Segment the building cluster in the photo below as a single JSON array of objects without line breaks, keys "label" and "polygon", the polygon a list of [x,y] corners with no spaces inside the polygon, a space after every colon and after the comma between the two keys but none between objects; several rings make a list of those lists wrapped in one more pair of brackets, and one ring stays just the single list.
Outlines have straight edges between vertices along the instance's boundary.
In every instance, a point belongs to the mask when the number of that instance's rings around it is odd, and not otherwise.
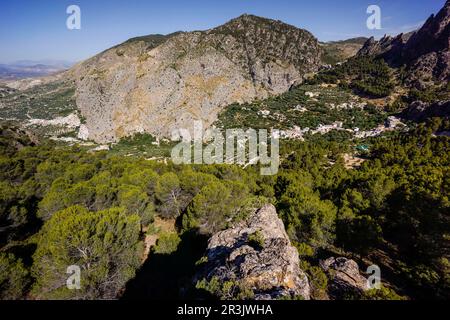
[{"label": "building cluster", "polygon": [[292,129],[280,131],[281,138],[287,139],[291,139],[304,140],[304,135],[308,133],[313,134],[322,134],[322,135],[335,130],[339,131],[342,130],[353,133],[355,137],[360,139],[365,138],[378,136],[385,132],[394,130],[405,126],[398,117],[390,116],[385,122],[385,123],[373,129],[365,131],[361,131],[359,128],[347,129],[343,127],[343,122],[337,121],[331,124],[327,125],[320,124],[316,129],[305,128],[303,129],[295,125]]}]

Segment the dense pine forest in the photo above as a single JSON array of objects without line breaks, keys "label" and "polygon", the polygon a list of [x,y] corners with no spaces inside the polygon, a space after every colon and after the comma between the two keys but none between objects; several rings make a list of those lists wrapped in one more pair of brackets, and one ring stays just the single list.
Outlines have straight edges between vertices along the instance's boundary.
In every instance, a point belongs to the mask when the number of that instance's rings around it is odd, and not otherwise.
[{"label": "dense pine forest", "polygon": [[[327,277],[318,266],[319,259],[329,253],[351,257],[363,266],[376,263],[383,269],[384,290],[368,291],[361,297],[347,297],[351,299],[385,299],[444,298],[449,296],[449,248],[450,140],[444,136],[435,136],[433,132],[449,129],[449,123],[437,118],[419,125],[409,133],[394,133],[371,139],[371,147],[361,168],[347,169],[341,156],[349,146],[330,138],[318,138],[311,142],[287,141],[282,144],[280,172],[276,176],[262,177],[256,167],[241,168],[233,165],[177,166],[135,157],[116,156],[106,151],[93,153],[78,147],[63,147],[48,143],[36,146],[25,136],[9,128],[2,128],[1,148],[0,253],[0,298],[5,299],[79,298],[88,299],[121,297],[127,299],[139,294],[149,298],[198,297],[206,290],[217,290],[213,284],[198,283],[196,287],[190,280],[201,260],[208,236],[245,217],[248,213],[267,202],[275,205],[301,258],[302,268],[307,272],[313,287],[313,298],[320,299],[327,285]],[[67,265],[81,265],[85,280],[81,290],[68,290],[65,285]],[[153,235],[158,239],[152,250],[152,262],[145,262],[145,240]]]},{"label": "dense pine forest", "polygon": [[[336,14],[344,14],[345,29],[371,37],[321,43],[310,31],[282,22],[245,13],[210,30],[148,35],[131,39],[108,49],[103,36],[83,27],[83,37],[56,36],[49,27],[40,35],[34,25],[16,37],[22,46],[38,39],[47,50],[65,39],[73,49],[82,39],[101,43],[103,52],[87,55],[70,68],[39,78],[19,78],[24,67],[0,64],[0,300],[170,300],[184,303],[177,315],[210,315],[211,306],[194,308],[185,302],[214,303],[238,299],[235,310],[255,301],[254,307],[270,307],[273,300],[450,300],[450,0],[438,12],[434,5],[414,6],[414,12],[398,16],[383,16],[395,7],[340,4]],[[135,31],[137,13],[122,20],[132,9],[107,10],[108,21],[123,21],[124,31],[111,29],[108,45]],[[381,30],[417,30],[376,40],[378,33],[368,25],[378,19],[387,25]],[[293,3],[286,5],[290,22],[309,25]],[[205,12],[190,4],[178,21],[195,31],[190,12]],[[171,28],[177,17],[159,12],[157,22]],[[244,9],[227,5],[223,13],[214,8],[215,20]],[[143,2],[138,10],[145,13],[145,30],[153,13]],[[76,4],[77,13],[65,25],[71,31],[69,22],[86,16]],[[262,4],[252,4],[262,12],[274,13]],[[420,19],[425,22],[415,26],[400,25]],[[157,305],[166,315],[171,312],[163,303]],[[314,12],[326,29],[328,21]],[[330,34],[343,34],[337,24]],[[276,3],[278,15],[283,16],[281,3]],[[418,13],[426,8],[429,19]],[[373,8],[366,25],[360,25]],[[319,11],[330,12],[328,3]],[[93,30],[96,18],[88,24]],[[39,64],[30,69],[46,67]]]}]

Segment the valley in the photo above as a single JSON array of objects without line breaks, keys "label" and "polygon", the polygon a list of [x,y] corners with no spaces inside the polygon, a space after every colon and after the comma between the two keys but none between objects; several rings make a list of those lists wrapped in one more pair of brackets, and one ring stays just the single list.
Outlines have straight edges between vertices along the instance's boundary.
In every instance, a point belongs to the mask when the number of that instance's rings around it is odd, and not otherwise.
[{"label": "valley", "polygon": [[[283,22],[247,14],[206,30],[134,37],[60,72],[37,78],[10,77],[0,83],[0,300],[149,300],[239,301],[269,300],[447,300],[450,296],[450,76],[450,0],[417,31],[404,35],[321,42],[309,31]],[[191,156],[208,148],[215,157],[223,156],[223,148],[212,149],[204,134],[208,129],[270,132],[269,142],[246,137],[221,144],[233,150],[218,162],[176,161],[172,154],[183,143]],[[66,286],[68,266],[79,266],[82,286],[75,291]],[[209,316],[212,309],[190,308],[186,303],[179,313]],[[182,132],[193,138],[200,123],[202,128],[200,139],[184,141]],[[268,159],[276,163],[278,169],[263,175]],[[229,160],[256,156],[239,164]]]}]

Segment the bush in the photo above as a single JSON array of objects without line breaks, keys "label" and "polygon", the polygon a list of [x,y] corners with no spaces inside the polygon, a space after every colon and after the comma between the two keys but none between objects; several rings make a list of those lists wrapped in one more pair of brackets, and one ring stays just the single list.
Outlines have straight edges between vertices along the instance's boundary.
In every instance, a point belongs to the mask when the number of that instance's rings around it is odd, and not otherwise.
[{"label": "bush", "polygon": [[156,245],[154,248],[154,252],[157,254],[170,254],[177,251],[178,245],[180,244],[181,240],[177,233],[168,232],[164,232],[160,234],[160,235]]},{"label": "bush", "polygon": [[233,217],[233,203],[236,199],[231,198],[231,190],[222,183],[220,182],[213,182],[202,189],[200,193],[195,196],[188,208],[187,213],[183,218],[183,225],[185,229],[200,228],[202,233],[211,234],[224,229],[227,225],[227,221]]},{"label": "bush", "polygon": [[256,232],[249,235],[248,236],[247,241],[250,246],[257,250],[260,250],[264,247],[265,241],[263,234],[259,231],[256,231]]},{"label": "bush", "polygon": [[373,289],[366,291],[363,295],[361,299],[364,300],[406,300],[406,298],[399,295],[393,290],[382,285],[380,289]]},{"label": "bush", "polygon": [[310,267],[307,271],[309,276],[310,283],[312,290],[312,297],[316,300],[326,299],[327,298],[327,294],[328,278],[327,276],[321,268],[316,266],[312,266],[314,267]]},{"label": "bush", "polygon": [[312,247],[305,243],[296,243],[295,246],[296,247],[300,257],[310,257],[314,256],[314,250]]},{"label": "bush", "polygon": [[29,273],[23,264],[21,260],[16,258],[13,254],[0,253],[0,300],[15,300],[20,299],[24,297],[25,291],[30,282]]},{"label": "bush", "polygon": [[255,296],[252,290],[235,281],[220,281],[217,277],[213,277],[210,281],[203,279],[197,282],[196,287],[198,289],[204,290],[213,296],[222,300],[250,300]]},{"label": "bush", "polygon": [[[140,218],[136,215],[126,215],[122,209],[111,209],[99,212],[91,212],[80,206],[66,208],[52,216],[50,220],[45,223],[39,235],[37,243],[37,249],[33,257],[34,263],[32,269],[33,275],[37,280],[32,291],[38,298],[47,299],[114,299],[129,279],[135,275],[135,270],[139,267],[142,257],[143,244],[139,241],[140,231]],[[79,266],[81,270],[81,290],[70,290],[66,287],[67,273],[67,268],[73,265]]]},{"label": "bush", "polygon": [[382,230],[379,224],[370,216],[360,216],[353,219],[343,219],[338,221],[337,236],[338,234],[338,243],[346,249],[355,251],[359,253],[365,254],[372,248],[377,246],[382,238]]},{"label": "bush", "polygon": [[186,205],[184,199],[182,190],[180,186],[180,182],[178,176],[174,173],[170,172],[162,175],[158,180],[155,190],[155,194],[158,201],[158,206],[157,210],[160,215],[165,218],[175,218],[180,216]]},{"label": "bush", "polygon": [[331,201],[324,201],[320,199],[319,195],[314,192],[309,188],[300,184],[300,181],[294,182],[290,184],[282,195],[278,203],[279,212],[285,223],[288,228],[289,233],[294,240],[305,243],[314,248],[323,248],[333,243],[335,231],[336,208]]}]

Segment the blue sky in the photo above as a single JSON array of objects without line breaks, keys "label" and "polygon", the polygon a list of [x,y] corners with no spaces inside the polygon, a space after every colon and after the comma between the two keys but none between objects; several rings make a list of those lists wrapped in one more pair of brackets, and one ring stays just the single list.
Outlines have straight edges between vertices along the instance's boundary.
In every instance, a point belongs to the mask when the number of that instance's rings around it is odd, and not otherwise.
[{"label": "blue sky", "polygon": [[[445,0],[226,0],[220,1],[212,0],[63,0],[9,0],[0,2],[0,63],[7,63],[19,60],[31,60],[54,59],[73,61],[80,61],[135,36],[159,33],[165,34],[181,30],[186,31],[210,29],[244,13],[248,13],[275,19],[309,30],[321,41],[339,40],[359,36],[372,36],[379,37],[385,34],[396,34],[413,30],[421,25],[432,13],[436,13],[444,4]],[[369,30],[366,26],[367,15],[366,10],[370,4],[380,5],[382,12],[382,30]],[[66,8],[73,3],[81,8],[81,30],[67,30],[66,25],[67,16]]]}]

